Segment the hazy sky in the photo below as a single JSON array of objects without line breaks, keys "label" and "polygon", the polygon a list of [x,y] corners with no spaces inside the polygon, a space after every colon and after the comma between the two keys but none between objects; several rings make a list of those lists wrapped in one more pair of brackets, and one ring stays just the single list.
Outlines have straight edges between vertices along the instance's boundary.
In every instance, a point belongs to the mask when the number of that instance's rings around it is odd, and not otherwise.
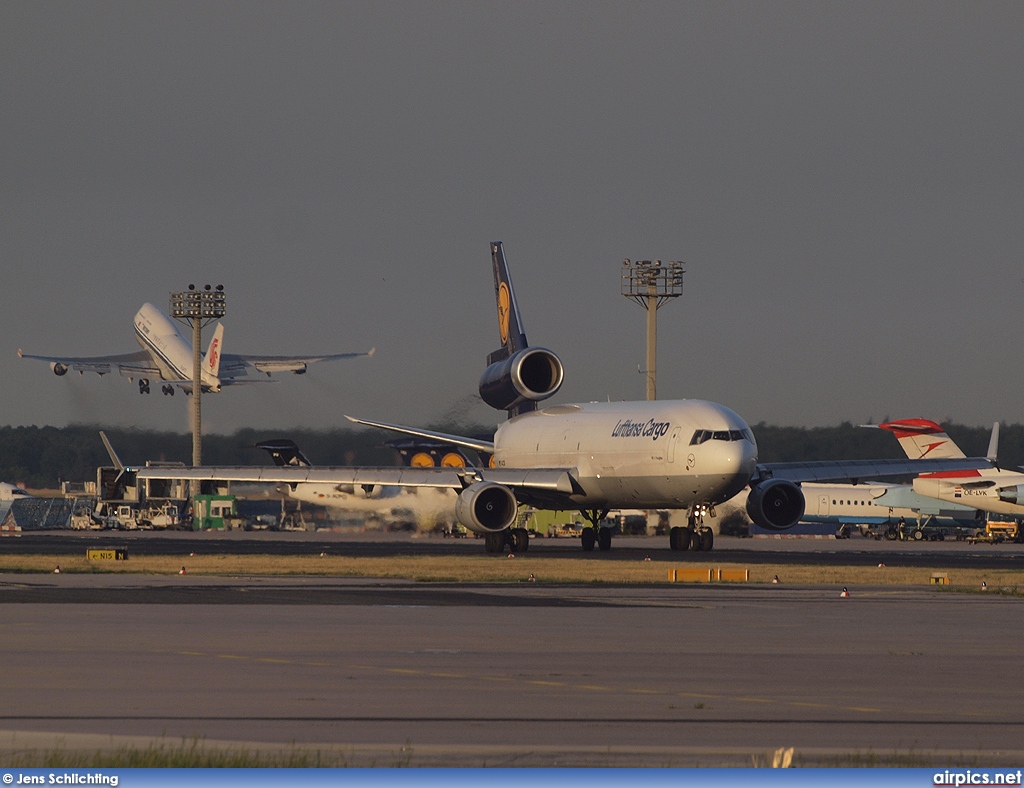
[{"label": "hazy sky", "polygon": [[342,425],[344,413],[421,425],[465,408],[474,419],[497,422],[505,415],[473,402],[485,356],[498,345],[488,241],[504,241],[529,339],[560,353],[567,380],[554,402],[644,398],[644,313],[618,292],[622,258],[687,261],[685,294],[659,312],[659,396],[708,398],[730,406],[748,421],[807,426],[920,414],[970,424],[1024,420],[1021,358],[1024,300],[1024,3],[579,2],[5,2],[0,5],[0,253],[3,269],[0,358],[4,424],[88,422],[185,430],[186,397],[142,396],[120,377],[55,377],[44,364],[17,359],[16,352],[89,355],[135,351],[131,318],[145,300],[167,309],[168,293],[193,283],[225,284],[227,352],[326,353],[377,348],[376,357],[314,367],[306,376],[203,398],[206,429]]}]

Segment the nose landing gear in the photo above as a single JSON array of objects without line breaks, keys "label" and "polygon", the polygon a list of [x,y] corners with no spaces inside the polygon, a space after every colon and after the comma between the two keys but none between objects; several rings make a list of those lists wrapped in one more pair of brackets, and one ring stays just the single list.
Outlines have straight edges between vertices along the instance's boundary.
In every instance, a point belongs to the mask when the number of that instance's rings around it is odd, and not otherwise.
[{"label": "nose landing gear", "polygon": [[670,529],[670,548],[675,551],[709,551],[713,549],[714,537],[713,530],[708,526],[704,525],[704,516],[706,512],[714,517],[714,509],[703,505],[695,504],[690,510],[688,517],[688,524],[684,527],[675,526]]}]

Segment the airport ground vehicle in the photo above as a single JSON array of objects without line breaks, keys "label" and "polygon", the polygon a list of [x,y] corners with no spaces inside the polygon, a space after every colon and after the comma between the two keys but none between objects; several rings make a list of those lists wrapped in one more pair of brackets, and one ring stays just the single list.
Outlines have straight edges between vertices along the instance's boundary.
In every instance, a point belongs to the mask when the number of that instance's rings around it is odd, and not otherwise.
[{"label": "airport ground vehicle", "polygon": [[979,528],[971,535],[967,537],[967,541],[972,544],[979,543],[997,544],[1007,542],[1024,543],[1024,533],[1016,521],[1005,521],[989,520],[983,528]]}]

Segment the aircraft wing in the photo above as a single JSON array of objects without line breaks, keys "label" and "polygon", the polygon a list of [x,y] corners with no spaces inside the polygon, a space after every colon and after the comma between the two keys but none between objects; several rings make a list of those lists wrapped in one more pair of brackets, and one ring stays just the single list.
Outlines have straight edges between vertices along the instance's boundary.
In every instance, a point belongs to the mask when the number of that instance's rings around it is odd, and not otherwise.
[{"label": "aircraft wing", "polygon": [[493,481],[512,488],[522,487],[537,490],[572,494],[580,489],[574,475],[575,469],[561,468],[464,468],[430,467],[426,468],[394,466],[388,467],[353,467],[257,466],[213,467],[192,468],[172,467],[146,467],[132,468],[140,479],[177,479],[227,481],[257,483],[322,483],[372,487],[380,485],[410,487],[427,487],[460,489],[480,481]]},{"label": "aircraft wing", "polygon": [[220,363],[219,375],[222,380],[246,375],[248,366],[268,375],[277,372],[290,372],[301,373],[305,372],[309,364],[372,356],[376,348],[369,351],[326,355],[302,356],[266,356],[231,354],[223,354]]},{"label": "aircraft wing", "polygon": [[949,471],[981,469],[993,467],[991,461],[983,458],[944,458],[940,459],[921,459],[861,460],[773,463],[759,464],[751,483],[756,483],[771,478],[784,479],[795,483],[810,482],[846,482],[857,483],[862,481]]},{"label": "aircraft wing", "polygon": [[[93,357],[50,357],[26,354],[19,349],[18,353],[19,357],[49,363],[59,375],[71,370],[81,373],[90,372],[102,375],[116,371],[127,377],[160,377],[160,372],[149,353],[141,350],[134,353]],[[63,366],[64,372],[58,372]]]}]

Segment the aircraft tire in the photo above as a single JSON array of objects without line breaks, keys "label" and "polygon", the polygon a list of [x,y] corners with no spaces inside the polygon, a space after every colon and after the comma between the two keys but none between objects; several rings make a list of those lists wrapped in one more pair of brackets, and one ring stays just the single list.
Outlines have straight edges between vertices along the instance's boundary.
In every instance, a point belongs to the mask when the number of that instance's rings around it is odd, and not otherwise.
[{"label": "aircraft tire", "polygon": [[695,536],[693,529],[690,526],[680,527],[680,533],[678,539],[678,549],[681,551],[686,551],[691,549]]},{"label": "aircraft tire", "polygon": [[504,553],[505,538],[506,536],[505,532],[498,532],[496,533],[489,533],[485,534],[485,548],[487,553],[492,554]]},{"label": "aircraft tire", "polygon": [[696,552],[703,550],[703,542],[700,531],[695,531],[690,535],[689,544],[689,550]]},{"label": "aircraft tire", "polygon": [[924,538],[924,532],[921,530],[914,530],[912,537],[914,541],[922,541]]},{"label": "aircraft tire", "polygon": [[610,529],[606,528],[601,528],[597,530],[597,540],[598,546],[601,551],[608,551],[611,549],[612,541],[612,534]]},{"label": "aircraft tire", "polygon": [[515,528],[510,531],[509,543],[514,553],[524,553],[528,551],[529,547],[529,535],[526,529],[522,528]]},{"label": "aircraft tire", "polygon": [[895,541],[898,537],[896,529],[890,526],[891,527],[887,528],[884,534],[886,540],[891,541]]},{"label": "aircraft tire", "polygon": [[581,539],[582,549],[587,552],[593,551],[597,540],[597,536],[593,527],[585,527],[582,532]]},{"label": "aircraft tire", "polygon": [[677,551],[680,549],[679,544],[679,532],[682,530],[677,526],[670,527],[669,538],[670,550]]},{"label": "aircraft tire", "polygon": [[701,543],[701,549],[706,552],[713,550],[714,538],[714,533],[709,527],[701,532],[699,536]]}]

